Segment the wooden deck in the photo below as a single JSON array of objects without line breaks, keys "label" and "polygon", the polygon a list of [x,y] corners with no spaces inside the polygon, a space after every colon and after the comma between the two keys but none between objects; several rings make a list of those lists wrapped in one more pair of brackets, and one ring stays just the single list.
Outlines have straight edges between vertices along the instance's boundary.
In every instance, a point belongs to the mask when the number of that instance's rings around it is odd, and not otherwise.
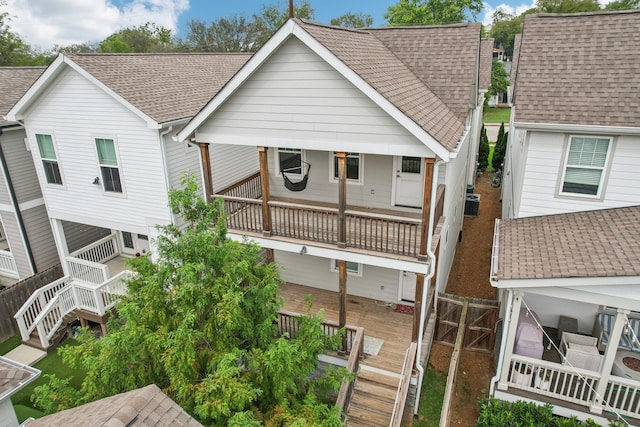
[{"label": "wooden deck", "polygon": [[[384,340],[377,355],[366,355],[361,364],[397,374],[401,373],[405,353],[411,342],[412,315],[394,312],[395,305],[387,306],[383,303],[370,299],[347,295],[347,324],[365,328],[365,337],[372,337]],[[337,322],[339,317],[339,297],[337,292],[332,292],[295,284],[287,283],[281,286],[281,295],[285,301],[283,309],[290,312],[307,313],[306,295],[310,295],[313,304],[311,313],[317,313],[320,309],[324,310],[323,315],[326,319]]]}]

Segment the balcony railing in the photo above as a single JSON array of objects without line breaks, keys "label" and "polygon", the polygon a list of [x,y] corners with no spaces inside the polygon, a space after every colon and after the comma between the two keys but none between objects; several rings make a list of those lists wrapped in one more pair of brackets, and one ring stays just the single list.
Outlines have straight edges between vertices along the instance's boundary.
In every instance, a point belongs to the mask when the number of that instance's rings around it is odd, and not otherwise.
[{"label": "balcony railing", "polygon": [[13,278],[19,278],[17,266],[13,255],[10,251],[6,250],[0,250],[0,273]]},{"label": "balcony railing", "polygon": [[40,314],[52,299],[56,296],[59,291],[68,285],[71,279],[67,276],[53,282],[36,290],[23,305],[14,316],[18,325],[23,340],[28,340],[30,335],[36,328],[36,320]]},{"label": "balcony railing", "polygon": [[111,234],[95,242],[72,253],[66,258],[69,274],[73,279],[77,279],[89,283],[96,284],[101,284],[109,279],[109,271],[108,267],[105,263],[119,255],[118,247],[115,234]]}]

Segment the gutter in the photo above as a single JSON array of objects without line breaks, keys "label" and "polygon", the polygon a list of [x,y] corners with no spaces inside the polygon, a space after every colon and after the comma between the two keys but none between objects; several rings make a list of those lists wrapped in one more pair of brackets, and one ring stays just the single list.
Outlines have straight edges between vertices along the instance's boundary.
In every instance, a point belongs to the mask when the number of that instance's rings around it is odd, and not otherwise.
[{"label": "gutter", "polygon": [[[166,192],[168,192],[170,188],[170,184],[168,174],[168,167],[167,158],[165,150],[165,145],[164,143],[165,139],[164,137],[173,130],[173,126],[171,124],[165,131],[161,131],[159,135],[160,137],[160,146],[161,150],[160,150],[164,166],[163,174],[165,179]],[[172,223],[175,223],[175,219],[173,214],[170,209],[170,215],[172,219]]]},{"label": "gutter", "polygon": [[[33,254],[26,230],[23,217],[22,216],[15,192],[9,172],[5,156],[0,143],[0,164],[3,171],[11,202],[14,207],[18,224],[30,265],[31,266],[32,274],[38,273]],[[0,135],[4,134],[2,128],[0,128]]]},{"label": "gutter", "polygon": [[[427,250],[427,255],[430,261],[429,273],[425,277],[425,282],[427,282],[435,275],[435,265],[436,257],[431,248],[432,244],[433,228],[434,217],[437,192],[439,165],[445,160],[437,160],[434,165],[434,179],[432,180],[431,197],[432,202],[430,206],[428,231]],[[424,331],[426,304],[422,303],[421,308],[418,341],[415,366],[418,371],[418,379],[414,409],[414,413],[417,414],[419,400],[420,400],[422,382],[424,377],[424,366],[422,366],[420,361],[421,357],[422,345]],[[422,302],[427,301],[427,292],[430,286],[423,286]],[[437,292],[434,292],[434,306],[437,306]]]}]

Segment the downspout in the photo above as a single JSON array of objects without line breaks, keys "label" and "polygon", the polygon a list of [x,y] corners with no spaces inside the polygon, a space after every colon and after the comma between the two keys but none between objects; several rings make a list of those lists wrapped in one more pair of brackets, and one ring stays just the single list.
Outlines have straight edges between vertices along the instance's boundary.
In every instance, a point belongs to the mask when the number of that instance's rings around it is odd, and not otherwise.
[{"label": "downspout", "polygon": [[[18,203],[13,184],[12,183],[7,164],[1,145],[0,146],[0,163],[3,170],[10,198],[15,210],[18,223],[32,271],[32,275],[38,273],[34,259],[33,254],[24,223],[24,222]],[[0,135],[4,134],[2,128],[0,128]]]},{"label": "downspout", "polygon": [[[427,243],[427,255],[430,261],[430,265],[429,272],[425,278],[426,283],[435,275],[435,265],[436,257],[431,248],[432,244],[433,227],[436,201],[438,181],[439,165],[445,160],[437,160],[434,165],[434,176],[432,181],[431,196],[432,203],[430,204],[429,221]],[[424,286],[423,289],[421,309],[417,351],[416,356],[416,368],[418,371],[418,380],[414,408],[414,413],[417,413],[421,390],[421,386],[424,376],[424,368],[421,363],[421,354],[425,320],[426,306],[423,302],[427,300],[427,293],[430,286]],[[437,298],[437,292],[434,292],[434,305]]]},{"label": "downspout", "polygon": [[[168,167],[167,158],[165,150],[165,144],[164,137],[173,130],[173,126],[169,126],[165,131],[160,132],[159,137],[160,135],[161,154],[164,166],[163,171],[167,193],[170,189],[170,183],[168,175]],[[175,219],[173,214],[170,209],[170,215],[172,219],[172,223],[176,224],[175,223]]]},{"label": "downspout", "polygon": [[497,364],[496,375],[492,377],[490,381],[490,385],[489,396],[493,396],[495,389],[495,385],[498,381],[501,375],[501,372],[504,352],[503,349],[506,344],[507,334],[506,332],[511,321],[511,315],[513,299],[513,291],[509,288],[507,300],[507,304],[504,317],[500,349],[499,356]]}]

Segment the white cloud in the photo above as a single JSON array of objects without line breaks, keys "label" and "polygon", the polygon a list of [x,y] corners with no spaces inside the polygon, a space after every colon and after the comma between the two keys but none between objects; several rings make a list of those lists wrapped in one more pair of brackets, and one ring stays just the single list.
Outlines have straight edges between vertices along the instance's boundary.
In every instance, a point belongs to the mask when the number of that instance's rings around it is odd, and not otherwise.
[{"label": "white cloud", "polygon": [[100,41],[124,27],[142,25],[148,22],[152,22],[170,29],[175,33],[179,16],[189,8],[189,0],[8,0],[7,5],[0,10],[9,12],[11,17],[10,28],[30,45],[45,50],[52,48],[56,44],[61,46],[92,41]]},{"label": "white cloud", "polygon": [[515,16],[519,15],[535,6],[535,0],[531,0],[531,4],[522,3],[518,6],[515,7],[511,5],[503,3],[495,7],[493,7],[487,3],[483,3],[484,7],[484,15],[482,19],[482,23],[486,26],[490,26],[492,22],[494,13],[497,9],[501,9],[506,12]]}]

